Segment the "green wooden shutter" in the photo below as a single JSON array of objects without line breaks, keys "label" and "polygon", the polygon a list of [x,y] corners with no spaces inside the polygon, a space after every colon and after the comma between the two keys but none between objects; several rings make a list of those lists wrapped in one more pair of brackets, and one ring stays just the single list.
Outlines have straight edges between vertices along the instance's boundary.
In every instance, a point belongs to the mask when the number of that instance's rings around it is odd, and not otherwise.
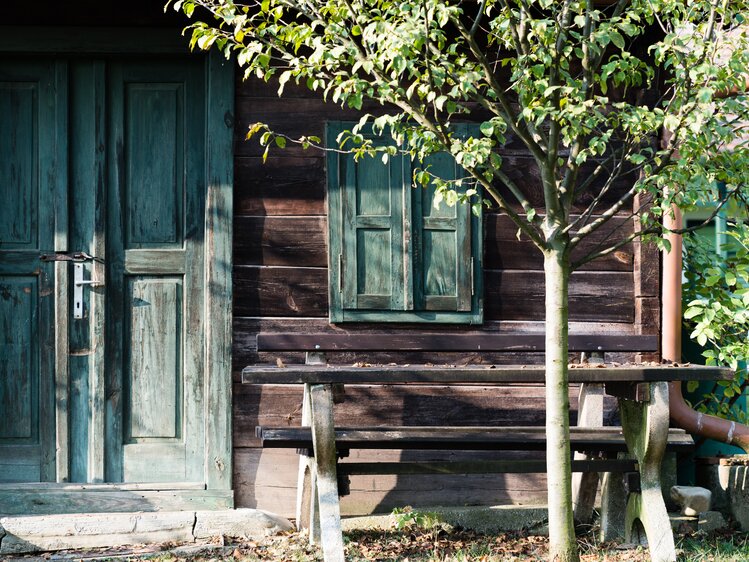
[{"label": "green wooden shutter", "polygon": [[[336,249],[331,257],[334,282],[331,291],[339,293],[332,296],[331,303],[339,303],[338,308],[345,310],[362,310],[379,311],[406,310],[413,306],[412,293],[406,272],[408,248],[405,244],[404,218],[410,214],[410,200],[403,197],[405,183],[410,176],[410,167],[403,157],[389,158],[385,164],[379,155],[372,157],[363,157],[357,160],[351,154],[336,154],[330,163],[331,230],[331,247]],[[341,126],[328,128],[328,144],[333,147]]]},{"label": "green wooden shutter", "polygon": [[[434,207],[434,189],[411,189],[412,164],[407,157],[398,156],[383,162],[380,156],[356,159],[351,155],[332,152],[328,154],[328,178],[330,302],[331,322],[356,321],[481,323],[481,219],[472,215],[468,205]],[[463,173],[449,154],[436,154],[425,162],[432,172],[446,179],[457,179]],[[337,147],[337,135],[354,124],[332,123],[327,128],[327,145]],[[370,137],[387,143],[388,138]]]},{"label": "green wooden shutter", "polygon": [[[416,298],[420,309],[430,311],[470,311],[472,307],[472,295],[475,291],[471,247],[471,229],[470,206],[464,205],[447,206],[444,202],[438,206],[434,205],[435,189],[431,186],[413,190],[414,206],[415,286]],[[452,156],[448,154],[438,154],[429,157],[424,163],[432,173],[446,180],[458,179],[459,171]]]}]

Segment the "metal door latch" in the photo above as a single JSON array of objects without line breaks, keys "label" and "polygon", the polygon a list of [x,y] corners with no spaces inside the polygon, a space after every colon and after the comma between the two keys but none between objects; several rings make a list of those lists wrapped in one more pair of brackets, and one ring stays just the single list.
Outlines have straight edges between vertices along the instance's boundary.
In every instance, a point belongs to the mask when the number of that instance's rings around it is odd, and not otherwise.
[{"label": "metal door latch", "polygon": [[74,262],[74,282],[73,317],[76,319],[81,319],[84,317],[83,286],[98,287],[105,285],[101,280],[84,280],[84,262]]},{"label": "metal door latch", "polygon": [[44,253],[40,255],[40,260],[44,262],[59,261],[68,261],[77,263],[87,261],[103,261],[85,252],[53,252],[51,253]]}]

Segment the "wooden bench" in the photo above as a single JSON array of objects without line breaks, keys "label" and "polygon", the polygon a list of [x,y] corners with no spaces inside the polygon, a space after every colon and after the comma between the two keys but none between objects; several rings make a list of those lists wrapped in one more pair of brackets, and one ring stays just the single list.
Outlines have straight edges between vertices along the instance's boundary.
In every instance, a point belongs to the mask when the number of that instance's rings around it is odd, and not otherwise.
[{"label": "wooden bench", "polygon": [[[544,383],[544,368],[538,366],[436,365],[326,366],[320,352],[331,351],[435,350],[444,351],[542,351],[543,335],[513,335],[419,334],[395,337],[388,334],[369,334],[361,338],[338,334],[258,334],[259,351],[309,351],[308,364],[283,367],[253,366],[243,369],[243,383],[305,384],[305,401],[302,428],[257,428],[264,447],[290,447],[313,453],[310,476],[299,484],[316,489],[323,549],[326,560],[344,560],[338,498],[346,486],[345,476],[356,474],[423,474],[452,473],[545,472],[545,461],[473,461],[454,463],[337,463],[337,458],[356,448],[487,450],[544,450],[545,442],[544,428],[499,427],[382,427],[348,428],[335,427],[333,420],[334,388],[349,384],[473,384]],[[626,521],[627,541],[640,520],[649,539],[653,560],[675,560],[673,538],[660,487],[660,463],[667,445],[677,451],[690,447],[691,438],[682,432],[668,430],[668,381],[725,378],[731,373],[724,369],[701,367],[626,366],[604,368],[598,365],[570,369],[570,382],[605,386],[607,392],[619,396],[623,428],[583,427],[571,428],[572,450],[590,454],[573,462],[573,469],[586,473],[623,472],[640,477],[627,479],[630,485]],[[652,351],[658,348],[655,336],[611,336],[570,336],[570,351]],[[615,454],[629,448],[632,459],[615,458]],[[299,506],[298,515],[315,506],[313,500],[309,506]]]}]

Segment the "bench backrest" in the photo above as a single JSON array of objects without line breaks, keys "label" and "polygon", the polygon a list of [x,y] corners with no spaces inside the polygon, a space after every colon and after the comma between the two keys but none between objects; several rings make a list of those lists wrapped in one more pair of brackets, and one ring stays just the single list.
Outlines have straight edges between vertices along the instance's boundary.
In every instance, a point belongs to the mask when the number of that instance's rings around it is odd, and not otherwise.
[{"label": "bench backrest", "polygon": [[[508,334],[418,333],[411,334],[363,333],[349,334],[327,333],[306,334],[300,333],[258,333],[257,338],[257,351],[462,351],[477,351],[496,352],[509,351],[543,351],[545,346],[545,334]],[[569,350],[573,352],[656,352],[659,348],[658,335],[614,334],[604,334],[582,335],[569,335]]]}]

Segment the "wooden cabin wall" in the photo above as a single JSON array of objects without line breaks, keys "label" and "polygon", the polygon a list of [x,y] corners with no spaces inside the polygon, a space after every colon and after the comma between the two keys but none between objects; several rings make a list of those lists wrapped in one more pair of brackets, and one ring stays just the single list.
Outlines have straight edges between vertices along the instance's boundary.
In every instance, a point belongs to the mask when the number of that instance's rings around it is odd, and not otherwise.
[{"label": "wooden cabin wall", "polygon": [[[257,332],[358,333],[407,330],[511,333],[542,331],[544,314],[543,265],[541,254],[526,241],[519,241],[511,221],[495,212],[484,214],[484,322],[483,326],[350,324],[328,324],[328,292],[325,157],[320,151],[292,146],[272,152],[264,165],[258,141],[244,141],[248,125],[263,120],[275,130],[291,136],[314,135],[324,138],[325,121],[356,120],[360,114],[312,98],[304,89],[288,85],[282,99],[277,98],[275,86],[256,81],[237,81],[236,100],[234,263],[234,486],[237,507],[257,507],[293,516],[298,458],[294,451],[261,450],[253,432],[256,425],[300,424],[302,388],[268,385],[260,387],[238,383],[241,368],[252,363],[303,362],[301,353],[258,353],[254,344]],[[336,407],[337,424],[426,425],[444,423],[467,425],[542,425],[544,421],[543,388],[532,384],[503,387],[444,387],[364,386],[347,388],[346,402]],[[656,250],[636,243],[588,265],[573,275],[570,290],[571,330],[583,333],[657,333],[659,310],[659,262]],[[352,476],[351,495],[342,498],[342,512],[349,515],[388,511],[397,506],[459,505],[545,502],[545,475],[497,475],[493,476],[395,477]],[[463,353],[383,354],[330,353],[330,362],[347,363],[359,362],[538,363],[544,359],[540,353]],[[533,194],[540,195],[535,169],[527,153],[510,143],[502,157],[510,173]],[[451,457],[451,452],[352,452],[352,459],[427,460]],[[622,217],[611,222],[618,232],[632,231]],[[574,420],[578,388],[569,390]],[[611,356],[615,360],[633,359],[629,356]]]},{"label": "wooden cabin wall", "polygon": [[[234,254],[233,393],[234,484],[237,507],[258,507],[293,516],[296,481],[297,455],[292,451],[261,451],[254,436],[255,425],[300,424],[301,388],[241,385],[238,374],[243,366],[258,362],[303,361],[302,355],[257,353],[254,338],[259,331],[350,332],[386,331],[538,332],[543,330],[543,276],[541,256],[527,243],[517,240],[515,229],[505,217],[487,211],[484,224],[485,278],[484,324],[480,327],[454,326],[348,324],[332,327],[327,320],[326,174],[323,154],[293,146],[272,153],[264,165],[257,142],[244,142],[247,125],[260,120],[291,136],[315,134],[322,138],[326,120],[358,119],[358,114],[311,98],[306,92],[289,84],[284,99],[278,99],[273,86],[237,80],[236,105]],[[425,425],[434,423],[541,425],[544,411],[543,388],[532,384],[503,387],[444,387],[364,386],[348,388],[347,402],[338,408],[338,422]],[[659,262],[656,250],[635,243],[573,274],[570,299],[571,330],[582,333],[659,333]],[[545,480],[543,474],[458,477],[355,477],[351,484],[352,494],[342,499],[343,514],[382,512],[403,505],[525,503],[545,502]],[[170,10],[164,15],[162,2],[135,0],[126,6],[91,0],[68,3],[43,0],[30,10],[28,2],[11,0],[4,5],[4,25],[95,26],[185,26],[185,20]],[[540,363],[541,354],[482,354],[474,353],[369,355],[338,353],[330,360],[347,364],[358,360],[407,361]],[[510,144],[503,155],[507,172],[533,193],[538,180],[527,154]],[[392,451],[375,455],[381,460],[446,458],[452,453]],[[570,389],[574,420],[578,389]],[[612,356],[624,361],[631,356]]]}]

